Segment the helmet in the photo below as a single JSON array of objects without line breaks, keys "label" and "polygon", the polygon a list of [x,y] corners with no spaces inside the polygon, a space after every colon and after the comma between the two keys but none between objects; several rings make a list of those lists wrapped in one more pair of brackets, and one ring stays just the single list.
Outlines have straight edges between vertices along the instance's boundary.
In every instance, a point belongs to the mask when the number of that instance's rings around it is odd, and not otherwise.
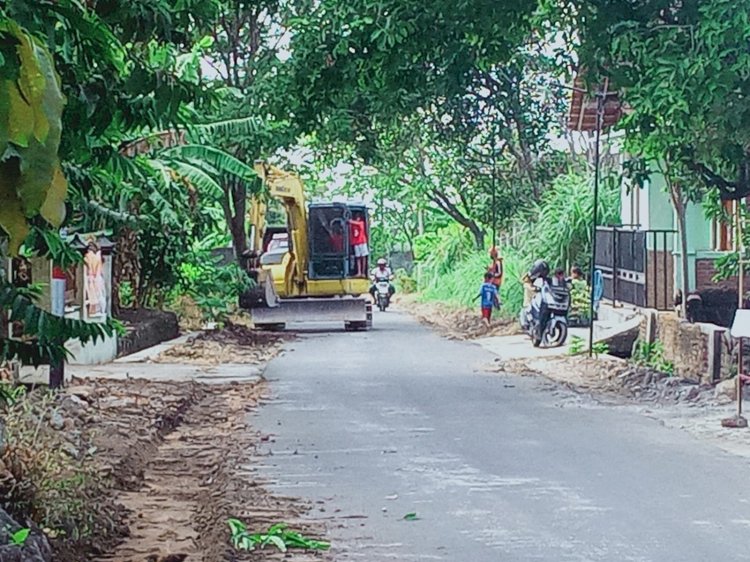
[{"label": "helmet", "polygon": [[382,258],[381,258],[377,260],[377,265],[380,266],[385,266],[387,263],[386,259]]},{"label": "helmet", "polygon": [[547,263],[543,260],[537,260],[532,267],[529,272],[529,274],[532,279],[536,279],[542,277],[547,277],[549,274],[549,267]]}]

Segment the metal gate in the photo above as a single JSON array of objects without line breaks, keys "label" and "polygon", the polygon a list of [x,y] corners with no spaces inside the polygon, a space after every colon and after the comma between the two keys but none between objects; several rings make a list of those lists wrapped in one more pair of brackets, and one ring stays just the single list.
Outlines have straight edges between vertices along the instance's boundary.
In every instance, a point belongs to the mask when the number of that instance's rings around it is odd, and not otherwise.
[{"label": "metal gate", "polygon": [[595,258],[595,265],[602,273],[604,282],[603,297],[615,303],[627,303],[640,307],[666,310],[672,307],[673,287],[673,265],[672,244],[673,230],[643,230],[625,227],[598,227],[596,232],[597,240],[597,250]]}]

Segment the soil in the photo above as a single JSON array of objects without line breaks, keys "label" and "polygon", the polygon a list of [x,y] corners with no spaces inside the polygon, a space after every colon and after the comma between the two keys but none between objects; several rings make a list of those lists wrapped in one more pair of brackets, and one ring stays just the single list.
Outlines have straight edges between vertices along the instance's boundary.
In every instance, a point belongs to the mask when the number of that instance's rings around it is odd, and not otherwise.
[{"label": "soil", "polygon": [[406,311],[415,317],[422,323],[435,328],[445,337],[450,339],[465,340],[493,336],[515,335],[521,333],[517,320],[500,317],[492,320],[492,324],[488,327],[481,318],[478,309],[471,309],[434,302],[421,302],[413,295],[397,295],[394,300],[399,309]]},{"label": "soil", "polygon": [[[732,399],[720,393],[711,385],[701,385],[676,377],[671,377],[646,368],[629,365],[625,360],[602,356],[597,359],[582,357],[562,357],[527,360],[497,361],[486,370],[508,376],[542,376],[551,381],[547,389],[559,395],[563,406],[570,401],[577,406],[591,401],[611,407],[631,408],[641,414],[655,419],[665,426],[685,431],[697,438],[709,442],[731,454],[750,459],[750,432],[746,429],[730,429],[722,427],[722,420],[735,414],[735,405]],[[561,386],[565,392],[557,393]]]},{"label": "soil", "polygon": [[[320,539],[326,530],[301,518],[310,507],[299,499],[276,496],[269,492],[253,469],[259,444],[272,438],[260,434],[250,426],[251,414],[266,393],[266,383],[203,384],[192,382],[154,382],[141,379],[123,380],[74,380],[64,392],[53,397],[45,393],[36,393],[23,402],[23,408],[9,415],[6,430],[9,440],[0,469],[9,478],[29,458],[22,455],[21,440],[30,450],[62,452],[49,465],[55,468],[48,480],[57,482],[60,474],[78,474],[86,484],[74,489],[72,497],[37,496],[37,508],[49,509],[53,502],[61,502],[56,509],[64,513],[71,501],[81,500],[86,509],[84,525],[78,520],[52,541],[55,562],[106,561],[131,562],[159,562],[288,559],[282,554],[266,550],[248,553],[233,551],[227,520],[236,517],[246,522],[253,533],[282,521],[306,535]],[[294,561],[330,559],[327,553],[295,553]],[[0,493],[18,482],[0,479]],[[75,538],[83,525],[89,530],[85,537]],[[41,475],[25,475],[36,479],[35,485],[45,481]],[[13,419],[30,421],[13,426]]]},{"label": "soil", "polygon": [[[302,518],[311,507],[299,499],[273,495],[255,472],[259,444],[270,439],[251,428],[251,415],[267,391],[264,380],[215,384],[138,379],[73,379],[64,391],[53,394],[39,388],[9,408],[0,423],[0,502],[18,522],[30,516],[49,537],[55,562],[106,561],[131,562],[156,562],[288,559],[288,555],[266,549],[258,552],[236,552],[231,544],[228,518],[244,520],[250,532],[261,532],[280,521],[312,538],[321,538],[327,530]],[[222,329],[204,332],[159,357],[165,362],[211,364],[228,363],[261,364],[278,353],[282,342],[294,334],[269,334],[231,323]],[[295,561],[330,559],[327,553],[294,552]]]},{"label": "soil", "polygon": [[223,328],[205,331],[196,336],[189,339],[186,343],[175,346],[157,356],[153,361],[163,363],[186,363],[204,365],[216,365],[225,363],[246,364],[259,364],[264,363],[277,355],[280,351],[282,343],[295,338],[294,334],[289,332],[279,333],[272,333],[255,330],[242,325],[230,323]]}]

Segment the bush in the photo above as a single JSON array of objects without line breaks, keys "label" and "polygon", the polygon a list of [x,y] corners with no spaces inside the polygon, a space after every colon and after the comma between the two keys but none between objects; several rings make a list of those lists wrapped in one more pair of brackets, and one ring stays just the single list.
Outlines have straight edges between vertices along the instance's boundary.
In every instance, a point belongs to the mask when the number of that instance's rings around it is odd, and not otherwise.
[{"label": "bush", "polygon": [[397,289],[400,293],[407,294],[413,293],[417,291],[417,283],[415,278],[411,276],[404,269],[400,269],[395,272],[395,284]]},{"label": "bush", "polygon": [[[528,235],[519,249],[531,261],[538,259],[548,260],[551,266],[568,267],[575,264],[586,264],[590,260],[593,211],[593,190],[591,178],[580,174],[569,173],[558,177],[529,214]],[[619,223],[620,193],[619,185],[612,182],[603,182],[600,188],[599,210],[598,217],[600,224]]]},{"label": "bush", "polygon": [[223,321],[236,310],[239,294],[249,286],[250,280],[237,264],[220,265],[221,258],[213,255],[208,249],[194,249],[192,253],[180,264],[177,285],[171,292],[169,300],[169,307],[179,313],[184,311],[186,303],[197,305],[201,312],[205,322],[214,321]]}]

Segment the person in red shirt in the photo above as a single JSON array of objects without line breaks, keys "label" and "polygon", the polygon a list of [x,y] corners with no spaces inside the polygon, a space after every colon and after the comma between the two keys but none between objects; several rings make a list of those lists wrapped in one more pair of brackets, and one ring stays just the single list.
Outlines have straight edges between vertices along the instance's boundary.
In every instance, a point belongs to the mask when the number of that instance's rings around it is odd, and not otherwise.
[{"label": "person in red shirt", "polygon": [[504,273],[503,264],[503,259],[499,255],[498,249],[494,246],[490,250],[489,254],[492,261],[491,265],[488,267],[488,271],[492,276],[491,282],[499,291],[502,285]]},{"label": "person in red shirt", "polygon": [[356,262],[356,277],[366,277],[367,267],[367,262],[369,254],[366,226],[365,220],[361,213],[357,213],[349,220],[350,236],[350,243],[352,247]]},{"label": "person in red shirt", "polygon": [[341,223],[337,222],[332,224],[332,227],[330,231],[330,235],[331,249],[334,253],[343,254],[344,252],[344,234]]}]

